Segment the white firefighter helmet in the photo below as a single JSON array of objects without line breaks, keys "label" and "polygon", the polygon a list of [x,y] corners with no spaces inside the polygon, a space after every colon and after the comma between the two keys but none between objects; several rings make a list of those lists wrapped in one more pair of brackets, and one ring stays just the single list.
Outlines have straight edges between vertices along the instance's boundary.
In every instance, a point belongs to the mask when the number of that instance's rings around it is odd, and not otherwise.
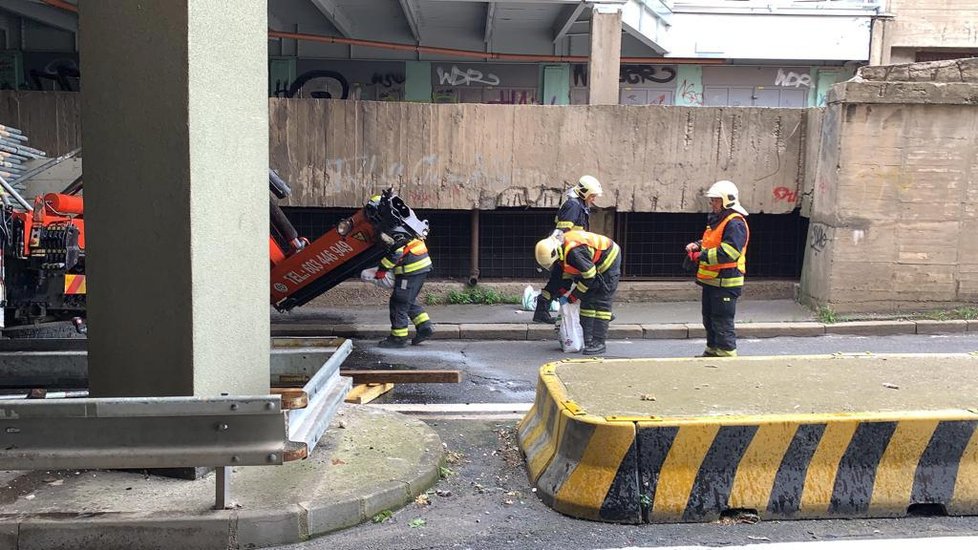
[{"label": "white firefighter helmet", "polygon": [[551,236],[541,240],[536,244],[535,251],[535,258],[538,264],[544,269],[550,269],[559,257],[559,250],[561,246],[560,240],[557,237]]},{"label": "white firefighter helmet", "polygon": [[718,198],[722,199],[723,207],[731,209],[745,216],[749,213],[739,204],[739,192],[736,186],[732,181],[726,180],[721,180],[714,183],[708,190],[706,194],[707,198]]},{"label": "white firefighter helmet", "polygon": [[603,193],[603,189],[598,179],[590,175],[584,175],[578,181],[574,188],[575,191],[581,199],[586,199],[590,197],[600,197]]}]

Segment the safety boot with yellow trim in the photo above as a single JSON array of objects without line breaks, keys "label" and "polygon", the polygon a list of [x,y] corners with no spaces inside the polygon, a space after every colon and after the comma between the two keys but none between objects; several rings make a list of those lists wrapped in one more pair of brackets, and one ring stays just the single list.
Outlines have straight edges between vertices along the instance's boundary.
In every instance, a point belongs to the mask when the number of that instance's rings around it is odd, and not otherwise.
[{"label": "safety boot with yellow trim", "polygon": [[398,337],[391,335],[378,342],[378,347],[383,348],[393,349],[404,348],[407,346],[408,339],[405,337]]},{"label": "safety boot with yellow trim", "polygon": [[425,321],[425,322],[417,326],[415,335],[411,341],[411,345],[417,345],[431,338],[434,332],[432,321]]}]

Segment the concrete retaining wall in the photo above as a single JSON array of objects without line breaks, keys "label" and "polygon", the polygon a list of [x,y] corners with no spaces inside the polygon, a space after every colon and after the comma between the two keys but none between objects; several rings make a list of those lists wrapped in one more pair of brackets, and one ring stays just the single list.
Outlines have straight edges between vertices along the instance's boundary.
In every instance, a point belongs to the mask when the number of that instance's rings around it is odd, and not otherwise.
[{"label": "concrete retaining wall", "polygon": [[[786,213],[796,208],[804,174],[803,151],[809,111],[796,109],[712,107],[613,106],[457,105],[288,99],[270,99],[270,163],[293,185],[294,195],[289,206],[360,207],[364,198],[387,186],[395,186],[413,207],[448,209],[519,207],[557,208],[568,185],[587,172],[600,178],[608,192],[601,206],[639,212],[702,212],[708,209],[701,193],[717,179],[732,179],[740,185],[743,203],[753,212]],[[79,145],[78,93],[0,92],[0,122],[26,130],[35,146],[57,155]]]},{"label": "concrete retaining wall", "polygon": [[821,144],[814,167],[814,197],[801,289],[803,300],[842,312],[908,310],[961,305],[978,299],[978,195],[978,147],[973,136],[978,122],[978,60],[869,68],[860,72],[865,81],[836,84],[830,92],[829,103],[822,122]]}]

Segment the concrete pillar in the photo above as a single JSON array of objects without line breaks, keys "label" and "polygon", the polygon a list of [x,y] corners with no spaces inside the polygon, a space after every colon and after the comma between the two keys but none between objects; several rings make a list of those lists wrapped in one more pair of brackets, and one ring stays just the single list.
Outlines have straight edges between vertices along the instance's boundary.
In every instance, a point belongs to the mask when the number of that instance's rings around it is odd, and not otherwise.
[{"label": "concrete pillar", "polygon": [[589,64],[589,105],[611,105],[619,103],[619,83],[621,48],[622,14],[619,7],[595,6],[593,10],[590,30],[591,46]]},{"label": "concrete pillar", "polygon": [[142,0],[138,2],[80,1],[80,55],[85,84],[81,93],[83,141],[85,155],[90,386],[93,396],[131,396],[267,394],[269,386],[269,341],[267,17],[267,3],[262,0],[229,4],[207,0]]}]

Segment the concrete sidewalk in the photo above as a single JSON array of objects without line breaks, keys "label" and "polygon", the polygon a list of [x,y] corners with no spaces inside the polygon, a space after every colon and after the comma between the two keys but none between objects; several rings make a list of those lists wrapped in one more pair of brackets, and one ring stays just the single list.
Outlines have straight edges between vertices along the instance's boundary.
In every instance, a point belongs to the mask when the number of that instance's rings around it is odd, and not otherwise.
[{"label": "concrete sidewalk", "polygon": [[[737,324],[738,337],[747,338],[789,336],[819,336],[830,334],[877,336],[901,334],[933,334],[978,331],[978,320],[864,320],[830,323],[819,322],[810,310],[792,300],[743,300],[738,303]],[[525,311],[517,304],[493,305],[434,305],[425,307],[436,326],[435,339],[502,340],[547,340],[553,338],[553,326],[532,322],[532,312]],[[272,312],[273,336],[332,335],[356,338],[379,338],[389,334],[388,310],[383,306],[371,305],[356,307],[303,307],[288,313]],[[695,301],[645,303],[628,302],[614,305],[615,318],[609,332],[609,339],[649,339],[702,338],[706,336],[701,324],[700,303]]]},{"label": "concrete sidewalk", "polygon": [[439,478],[443,449],[439,436],[423,422],[398,414],[367,407],[344,406],[309,459],[277,466],[234,468],[231,483],[232,510],[213,510],[215,473],[194,481],[167,478],[136,471],[71,470],[65,471],[0,471],[0,549],[181,549],[251,548],[293,543],[366,521],[378,513],[399,508],[433,485]]}]

